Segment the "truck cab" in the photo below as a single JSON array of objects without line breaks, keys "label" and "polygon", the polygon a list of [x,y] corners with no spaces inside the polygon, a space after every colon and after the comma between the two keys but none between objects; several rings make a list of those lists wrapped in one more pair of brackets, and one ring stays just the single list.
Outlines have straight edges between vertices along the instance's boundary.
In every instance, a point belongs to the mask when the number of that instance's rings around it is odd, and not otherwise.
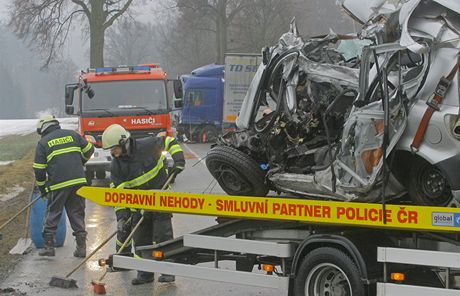
[{"label": "truck cab", "polygon": [[144,137],[148,135],[156,135],[160,133],[172,136],[171,121],[169,113],[171,109],[168,98],[166,73],[156,64],[144,64],[137,66],[129,66],[107,67],[91,69],[81,73],[76,83],[66,85],[65,92],[66,113],[70,115],[77,115],[79,119],[79,132],[90,142],[94,144],[96,149],[92,158],[87,162],[86,167],[87,179],[92,180],[95,174],[98,179],[103,179],[110,168],[111,155],[108,151],[102,150],[101,137],[104,130],[109,126],[116,123],[122,125],[135,137]]},{"label": "truck cab", "polygon": [[222,117],[224,94],[224,65],[211,64],[196,69],[189,74],[182,75],[180,78],[183,90],[183,102],[182,111],[177,129],[179,135],[185,135],[188,139],[202,142],[213,141],[216,137],[222,127]]}]

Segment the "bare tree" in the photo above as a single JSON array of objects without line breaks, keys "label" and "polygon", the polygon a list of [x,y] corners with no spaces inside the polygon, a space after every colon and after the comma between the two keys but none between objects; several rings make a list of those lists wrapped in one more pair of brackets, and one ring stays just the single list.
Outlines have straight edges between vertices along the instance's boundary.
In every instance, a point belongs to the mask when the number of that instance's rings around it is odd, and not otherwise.
[{"label": "bare tree", "polygon": [[269,46],[275,43],[283,33],[289,29],[289,24],[294,14],[292,2],[285,0],[253,0],[250,5],[246,5],[236,17],[234,22],[229,31],[229,51],[238,52],[260,52],[261,48],[265,46]]},{"label": "bare tree", "polygon": [[145,24],[128,19],[124,19],[107,31],[106,38],[105,54],[106,58],[106,63],[112,65],[134,65],[142,63],[147,63],[158,62],[158,53],[155,52],[155,33],[154,26],[150,24]]},{"label": "bare tree", "polygon": [[104,62],[103,53],[105,31],[120,17],[128,10],[133,0],[45,0],[41,1],[33,0],[13,0],[13,4],[10,13],[10,18],[9,25],[20,38],[28,41],[44,55],[44,67],[47,67],[59,54],[68,36],[74,20],[87,25],[89,29],[90,47],[90,67],[98,67],[103,66]]},{"label": "bare tree", "polygon": [[[249,5],[250,1],[238,0],[210,0],[206,1],[200,0],[193,1],[181,0],[176,0],[177,7],[183,11],[192,10],[197,14],[211,19],[214,25],[216,48],[216,63],[224,63],[225,54],[227,51],[227,39],[228,29],[237,15],[240,13],[243,8]],[[208,31],[210,28],[206,28]]]}]

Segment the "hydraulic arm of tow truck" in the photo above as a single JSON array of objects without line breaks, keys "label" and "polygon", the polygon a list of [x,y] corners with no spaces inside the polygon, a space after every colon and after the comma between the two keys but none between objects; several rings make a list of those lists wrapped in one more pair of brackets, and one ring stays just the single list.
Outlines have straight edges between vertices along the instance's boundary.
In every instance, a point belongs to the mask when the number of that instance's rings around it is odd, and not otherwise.
[{"label": "hydraulic arm of tow truck", "polygon": [[344,225],[365,227],[395,229],[417,231],[427,231],[460,232],[460,209],[456,208],[403,205],[387,205],[386,210],[379,204],[309,200],[296,198],[274,197],[253,197],[161,191],[81,187],[77,193],[81,196],[103,206],[115,206],[164,212],[204,215],[236,218],[261,219],[281,221],[296,221],[315,224]]}]

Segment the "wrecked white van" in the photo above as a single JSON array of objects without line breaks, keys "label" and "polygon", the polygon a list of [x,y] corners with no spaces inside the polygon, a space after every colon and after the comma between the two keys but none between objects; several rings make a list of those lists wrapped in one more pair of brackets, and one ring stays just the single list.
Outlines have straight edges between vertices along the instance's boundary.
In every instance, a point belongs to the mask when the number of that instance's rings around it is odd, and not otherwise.
[{"label": "wrecked white van", "polygon": [[264,196],[271,190],[307,197],[351,201],[378,202],[408,196],[418,205],[459,205],[460,195],[460,128],[458,56],[460,49],[460,2],[443,0],[422,1],[344,0],[342,6],[351,16],[363,24],[362,30],[358,36],[343,36],[332,33],[324,36],[302,40],[293,22],[289,32],[281,37],[278,44],[263,51],[264,62],[260,65],[243,103],[237,122],[237,130],[224,135],[208,153],[206,163],[210,172],[228,194]]}]

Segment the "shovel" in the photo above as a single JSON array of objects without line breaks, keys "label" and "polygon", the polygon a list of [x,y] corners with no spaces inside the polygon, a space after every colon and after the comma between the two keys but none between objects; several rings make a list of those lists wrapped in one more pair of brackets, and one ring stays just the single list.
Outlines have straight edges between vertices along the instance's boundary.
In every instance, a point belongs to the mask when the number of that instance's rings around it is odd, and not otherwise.
[{"label": "shovel", "polygon": [[[9,252],[11,254],[24,254],[27,249],[31,246],[32,242],[32,241],[29,237],[29,225],[30,207],[38,201],[41,197],[40,195],[36,198],[32,200],[33,192],[34,194],[35,182],[32,190],[30,196],[31,201],[24,207],[19,211],[12,217],[7,221],[0,226],[0,230],[2,229],[11,222],[22,213],[26,210],[27,210],[26,219],[25,233],[24,238],[20,238],[17,243]],[[1,240],[1,236],[0,234],[0,238]]]},{"label": "shovel", "polygon": [[9,254],[21,254],[19,255],[25,254],[27,250],[28,250],[32,243],[31,237],[30,239],[29,236],[29,223],[30,211],[30,207],[27,208],[25,229],[24,237],[19,239],[15,246],[9,251]]}]

